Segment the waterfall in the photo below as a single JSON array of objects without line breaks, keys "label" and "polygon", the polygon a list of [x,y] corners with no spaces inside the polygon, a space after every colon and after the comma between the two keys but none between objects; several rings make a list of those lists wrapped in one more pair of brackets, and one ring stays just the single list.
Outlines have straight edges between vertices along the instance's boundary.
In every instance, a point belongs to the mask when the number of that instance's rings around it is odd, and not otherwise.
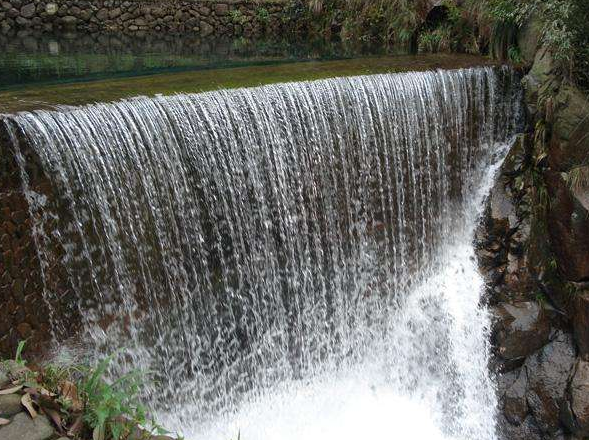
[{"label": "waterfall", "polygon": [[[72,306],[81,319],[81,342],[98,354],[124,348],[117,369],[141,368],[155,372],[157,382],[144,397],[166,422],[186,432],[189,438],[218,438],[269,439],[395,438],[411,422],[406,438],[494,439],[495,395],[487,367],[489,319],[481,302],[482,282],[477,272],[471,244],[475,222],[493,174],[518,126],[520,115],[517,77],[509,68],[488,68],[363,76],[165,97],[128,99],[120,102],[13,115],[7,121],[22,169],[23,187],[29,201],[42,268],[62,266],[77,300]],[[47,200],[30,187],[24,144],[32,148],[50,182],[55,200]],[[68,324],[56,318],[53,331],[57,341],[67,336]],[[48,279],[43,295],[50,306],[59,300]]]}]

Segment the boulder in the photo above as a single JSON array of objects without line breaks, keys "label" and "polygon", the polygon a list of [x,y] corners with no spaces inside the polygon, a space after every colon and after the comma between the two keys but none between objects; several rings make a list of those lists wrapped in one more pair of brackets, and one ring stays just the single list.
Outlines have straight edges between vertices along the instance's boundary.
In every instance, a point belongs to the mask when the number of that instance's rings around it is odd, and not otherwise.
[{"label": "boulder", "polygon": [[536,105],[539,95],[548,95],[558,89],[559,81],[555,74],[556,70],[554,64],[553,59],[548,49],[544,47],[537,52],[530,72],[525,76],[522,82],[525,94],[525,101],[532,116],[537,113]]},{"label": "boulder", "polygon": [[569,377],[575,361],[575,352],[571,336],[561,331],[557,331],[552,341],[527,359],[524,365],[527,372],[528,384],[527,403],[538,426],[544,433],[553,435],[559,430],[559,414],[565,406],[565,397]]},{"label": "boulder", "polygon": [[10,394],[6,395],[0,395],[0,417],[7,418],[11,417],[19,413],[23,410],[21,403],[21,395],[17,394]]},{"label": "boulder", "polygon": [[575,373],[572,379],[569,392],[570,396],[570,400],[563,412],[563,420],[569,429],[576,435],[581,437],[585,437],[589,436],[589,362],[580,360],[578,361],[575,369]]},{"label": "boulder", "polygon": [[555,254],[558,266],[563,276],[570,281],[580,281],[589,280],[589,213],[583,206],[572,194],[567,183],[563,179],[559,172],[549,171],[544,174],[550,200],[547,218],[548,229],[553,250]]},{"label": "boulder", "polygon": [[502,358],[507,360],[522,359],[528,356],[549,342],[550,328],[550,322],[546,311],[536,302],[529,301],[511,304],[503,303],[496,307],[494,311],[498,320],[496,326],[495,343],[498,353]]},{"label": "boulder", "polygon": [[528,412],[528,408],[526,399],[527,385],[527,375],[526,370],[522,367],[515,381],[506,391],[503,397],[503,413],[506,418],[511,424],[518,425],[523,424]]},{"label": "boulder", "polygon": [[517,42],[523,59],[526,63],[530,64],[534,61],[536,53],[537,53],[543,30],[543,24],[538,14],[532,14],[520,28],[517,37]]},{"label": "boulder", "polygon": [[38,416],[33,419],[27,414],[22,412],[13,417],[10,423],[7,425],[0,427],[0,439],[5,440],[47,440],[52,438],[55,433],[51,424],[47,418],[43,416]]},{"label": "boulder", "polygon": [[566,171],[575,166],[589,163],[589,127],[589,106],[586,94],[575,87],[565,83],[560,89],[554,104],[555,109],[553,131],[549,147],[550,166],[555,170]]}]

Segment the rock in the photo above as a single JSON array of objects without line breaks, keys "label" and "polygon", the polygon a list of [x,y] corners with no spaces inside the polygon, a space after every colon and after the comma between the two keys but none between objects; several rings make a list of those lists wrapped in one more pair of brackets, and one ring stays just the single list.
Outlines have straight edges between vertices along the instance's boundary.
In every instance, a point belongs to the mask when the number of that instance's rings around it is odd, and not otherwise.
[{"label": "rock", "polygon": [[503,303],[495,308],[495,315],[499,318],[496,327],[495,342],[498,353],[502,358],[509,360],[524,358],[531,354],[543,346],[549,341],[550,327],[548,316],[546,311],[542,309],[538,303],[529,301],[531,302],[521,302],[513,304]]},{"label": "rock", "polygon": [[537,52],[530,72],[524,78],[522,82],[525,94],[525,100],[532,116],[537,112],[536,103],[537,103],[539,94],[548,94],[558,88],[559,83],[555,75],[555,69],[553,59],[547,48],[543,47]]},{"label": "rock", "polygon": [[219,16],[223,16],[228,15],[229,11],[229,8],[227,4],[222,3],[218,3],[214,5],[214,9],[215,15]]},{"label": "rock", "polygon": [[22,412],[14,416],[14,417],[8,425],[0,427],[0,438],[3,440],[47,440],[53,437],[55,432],[50,422],[43,416],[37,416],[34,420],[27,414]]},{"label": "rock", "polygon": [[527,372],[528,382],[527,403],[538,426],[544,433],[554,434],[558,431],[560,411],[565,407],[565,396],[568,379],[575,361],[575,352],[570,335],[558,330],[552,341],[527,359],[524,365]]},{"label": "rock", "polygon": [[0,395],[0,417],[7,418],[11,417],[21,412],[22,412],[23,408],[21,404],[21,395],[17,394],[9,394],[7,395]]},{"label": "rock", "polygon": [[18,363],[13,360],[4,360],[0,365],[0,371],[3,371],[8,377],[10,381],[17,380],[21,378],[25,375],[31,372],[27,367]]},{"label": "rock", "polygon": [[2,388],[6,386],[6,385],[10,383],[10,378],[9,380],[8,374],[4,369],[0,368],[0,388]]},{"label": "rock", "polygon": [[531,14],[527,21],[523,24],[518,33],[517,38],[518,46],[521,52],[522,57],[526,63],[530,64],[533,62],[538,49],[543,29],[543,25],[542,21],[537,13]]},{"label": "rock", "polygon": [[122,12],[120,8],[118,7],[109,11],[109,18],[112,20],[120,16]]},{"label": "rock", "polygon": [[520,425],[513,425],[506,420],[499,417],[498,429],[501,435],[500,438],[507,440],[546,440],[537,426],[532,416],[528,416]]},{"label": "rock", "polygon": [[589,108],[586,95],[578,89],[570,85],[563,85],[560,89],[554,104],[555,110],[553,129],[553,133],[549,147],[550,166],[556,170],[566,171],[575,166],[589,163],[589,127]]},{"label": "rock", "polygon": [[571,401],[563,411],[563,420],[569,429],[576,435],[581,437],[585,437],[589,436],[589,362],[585,361],[578,361],[575,369],[575,373],[572,379],[569,392]]},{"label": "rock", "polygon": [[528,409],[526,398],[527,386],[527,375],[526,371],[523,367],[520,371],[518,376],[514,383],[507,389],[503,398],[503,412],[506,418],[511,424],[520,425],[525,419],[527,415]]},{"label": "rock", "polygon": [[200,27],[199,25],[200,30],[200,34],[202,37],[206,37],[210,35],[214,32],[214,28],[208,23],[204,21],[200,21]]},{"label": "rock", "polygon": [[585,360],[589,360],[589,292],[579,292],[575,295],[573,307],[572,318],[574,331],[574,335],[579,351],[579,356]]},{"label": "rock", "polygon": [[68,15],[61,18],[60,21],[61,24],[66,27],[72,27],[74,26],[78,23],[78,19],[76,17],[69,15]]},{"label": "rock", "polygon": [[498,223],[505,224],[505,228],[510,229],[514,228],[517,224],[517,219],[514,206],[512,202],[512,197],[507,192],[504,184],[501,179],[498,179],[491,192],[490,199],[491,216],[494,223]]},{"label": "rock", "polygon": [[15,18],[16,23],[22,27],[25,27],[29,25],[30,24],[30,20],[20,16]]},{"label": "rock", "polygon": [[570,189],[559,173],[550,171],[545,173],[545,178],[550,199],[547,220],[551,243],[556,257],[558,267],[565,279],[572,281],[580,281],[589,280],[589,212],[572,195]]},{"label": "rock", "polygon": [[49,15],[51,16],[56,14],[58,11],[58,6],[54,3],[47,3],[45,7],[45,12]]},{"label": "rock", "polygon": [[96,18],[100,21],[104,21],[108,19],[109,13],[108,9],[104,8],[101,8],[96,14]]},{"label": "rock", "polygon": [[34,3],[30,3],[28,4],[23,6],[20,10],[20,14],[22,17],[29,18],[33,17],[35,13],[36,7]]}]

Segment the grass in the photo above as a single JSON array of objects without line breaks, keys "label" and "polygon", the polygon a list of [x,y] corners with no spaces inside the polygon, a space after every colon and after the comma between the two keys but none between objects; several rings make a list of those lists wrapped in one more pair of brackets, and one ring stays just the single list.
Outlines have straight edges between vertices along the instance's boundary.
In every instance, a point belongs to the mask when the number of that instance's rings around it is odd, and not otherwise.
[{"label": "grass", "polygon": [[80,105],[95,102],[106,102],[141,95],[151,96],[156,94],[193,93],[227,88],[246,87],[290,81],[316,80],[325,78],[394,72],[419,71],[443,68],[460,68],[494,64],[491,60],[468,55],[437,54],[425,56],[368,57],[364,58],[318,62],[302,62],[277,65],[257,66],[175,73],[129,78],[31,87],[20,90],[0,92],[0,113],[11,113],[46,108],[53,108],[57,105]]},{"label": "grass", "polygon": [[[54,427],[59,435],[82,440],[125,440],[132,437],[137,440],[146,439],[153,435],[161,435],[170,433],[150,418],[146,409],[140,402],[139,395],[149,379],[143,372],[133,371],[122,375],[111,381],[106,378],[109,366],[116,356],[107,357],[93,367],[83,363],[73,364],[52,363],[32,369],[25,368],[27,363],[22,356],[26,341],[21,341],[18,345],[14,362],[18,372],[13,375],[12,382],[4,392],[22,394],[22,400],[30,400],[31,404],[27,409],[33,418],[37,412],[43,412],[52,420]],[[10,361],[4,361],[6,370],[11,370]]]},{"label": "grass", "polygon": [[566,175],[566,180],[571,190],[576,191],[581,191],[585,190],[589,188],[589,166],[576,166],[571,169]]}]

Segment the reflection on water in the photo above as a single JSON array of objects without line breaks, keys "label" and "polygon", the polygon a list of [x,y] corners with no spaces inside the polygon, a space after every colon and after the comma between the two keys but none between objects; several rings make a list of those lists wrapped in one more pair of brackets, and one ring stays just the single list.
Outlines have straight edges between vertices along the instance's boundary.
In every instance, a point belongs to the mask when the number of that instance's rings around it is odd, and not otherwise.
[{"label": "reflection on water", "polygon": [[0,89],[9,89],[33,83],[97,79],[116,76],[132,76],[167,71],[227,67],[256,64],[308,60],[344,58],[352,56],[380,54],[384,50],[380,48],[349,47],[339,42],[303,42],[237,39],[231,40],[204,40],[196,35],[138,33],[134,34],[112,33],[60,33],[56,34],[20,32],[14,35],[0,35]]}]

